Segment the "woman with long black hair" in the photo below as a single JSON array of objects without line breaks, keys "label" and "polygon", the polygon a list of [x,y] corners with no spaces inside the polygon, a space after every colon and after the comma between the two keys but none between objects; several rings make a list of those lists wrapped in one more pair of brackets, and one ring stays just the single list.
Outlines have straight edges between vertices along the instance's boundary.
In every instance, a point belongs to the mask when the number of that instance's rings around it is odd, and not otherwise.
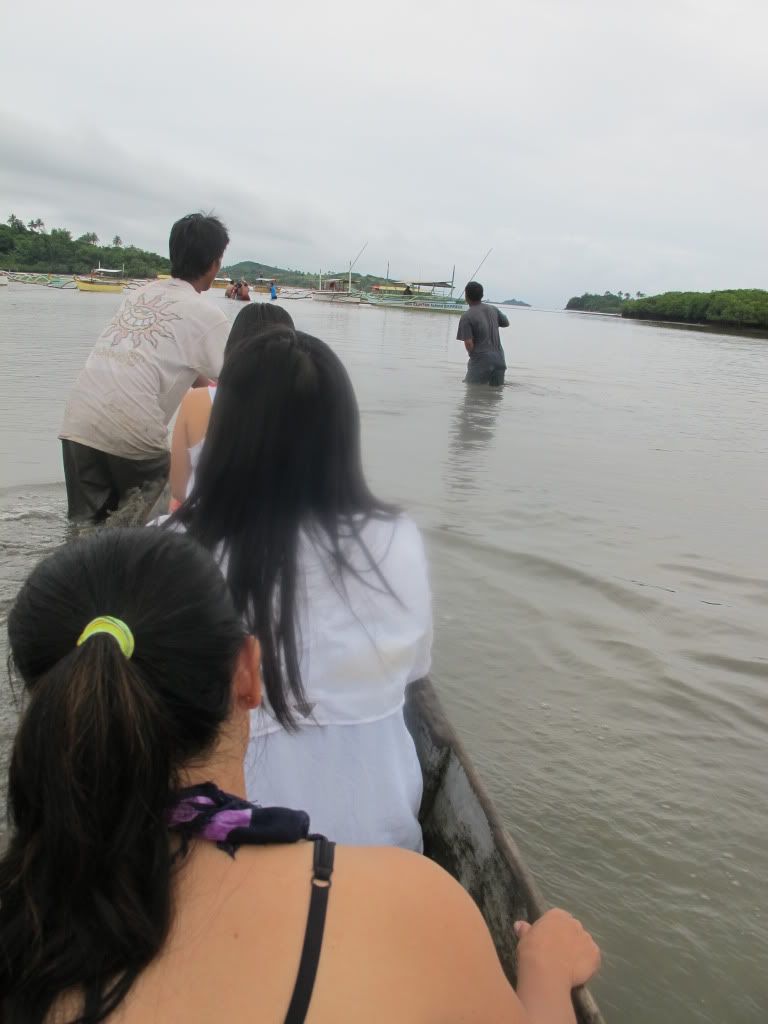
[{"label": "woman with long black hair", "polygon": [[9,843],[0,860],[0,1018],[4,1024],[204,1024],[268,1022],[342,1024],[361,1021],[413,1024],[574,1024],[570,988],[587,980],[599,961],[598,949],[576,921],[554,910],[532,926],[518,922],[518,998],[505,980],[486,927],[467,893],[427,859],[402,850],[343,847],[312,833],[304,811],[254,807],[246,801],[243,767],[251,711],[260,701],[259,648],[236,611],[215,561],[191,539],[167,531],[110,529],[58,549],[34,569],[10,611],[8,629],[12,659],[25,691],[25,705],[13,746],[8,783]]},{"label": "woman with long black hair", "polygon": [[[180,505],[191,489],[194,479],[194,473],[204,443],[216,391],[216,381],[210,381],[207,387],[194,388],[188,391],[181,403],[172,433],[170,473],[171,501],[171,512]],[[224,360],[228,357],[237,345],[278,324],[294,327],[293,321],[289,313],[280,306],[263,303],[249,303],[235,318],[225,345]]]},{"label": "woman with long black hair", "polygon": [[415,524],[395,507],[376,498],[367,485],[362,466],[359,411],[348,373],[329,345],[302,333],[279,326],[260,335],[259,344],[240,344],[225,360],[206,440],[189,497],[172,519],[219,557],[239,613],[261,644],[266,701],[254,716],[246,769],[249,796],[261,803],[304,807],[319,829],[345,842],[394,845],[422,849],[418,813],[423,783],[415,748],[402,716],[406,685],[429,670],[432,629],[430,590],[423,544]]}]

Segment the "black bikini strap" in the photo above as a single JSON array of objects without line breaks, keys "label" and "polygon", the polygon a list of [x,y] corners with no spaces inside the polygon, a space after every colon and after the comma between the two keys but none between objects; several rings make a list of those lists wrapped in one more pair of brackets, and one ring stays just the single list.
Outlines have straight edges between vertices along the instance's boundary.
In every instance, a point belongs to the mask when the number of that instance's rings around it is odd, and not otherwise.
[{"label": "black bikini strap", "polygon": [[285,1024],[303,1024],[311,999],[321,952],[329,892],[333,869],[335,844],[320,835],[308,837],[314,840],[313,875],[311,886],[311,895],[304,941],[298,973],[291,1000],[285,1020]]}]

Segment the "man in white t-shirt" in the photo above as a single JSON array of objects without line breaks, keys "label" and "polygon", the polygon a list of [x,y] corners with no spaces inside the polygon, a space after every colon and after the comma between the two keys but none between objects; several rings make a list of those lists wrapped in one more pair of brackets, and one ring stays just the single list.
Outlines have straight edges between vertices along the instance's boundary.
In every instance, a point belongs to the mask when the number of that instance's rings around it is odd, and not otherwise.
[{"label": "man in white t-shirt", "polygon": [[202,296],[218,274],[229,237],[225,226],[215,217],[192,213],[173,224],[169,241],[172,279],[154,281],[128,293],[118,311],[101,334],[71,392],[60,433],[70,518],[98,521],[117,508],[127,492],[153,482],[160,484],[167,478],[169,466],[168,425],[188,388],[219,376],[230,323],[223,311]]}]

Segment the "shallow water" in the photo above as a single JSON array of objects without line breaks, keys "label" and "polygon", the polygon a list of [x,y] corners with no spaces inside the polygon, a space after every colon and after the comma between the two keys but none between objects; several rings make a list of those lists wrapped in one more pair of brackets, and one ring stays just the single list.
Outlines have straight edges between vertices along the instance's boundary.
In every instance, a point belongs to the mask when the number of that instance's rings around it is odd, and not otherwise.
[{"label": "shallow water", "polygon": [[[763,964],[768,941],[768,818],[766,792],[768,590],[764,525],[768,496],[763,400],[768,386],[768,342],[581,315],[510,309],[505,341],[511,385],[498,392],[465,388],[455,317],[286,301],[298,326],[329,341],[348,365],[361,401],[367,467],[378,492],[407,506],[424,529],[431,556],[437,620],[434,677],[445,704],[548,899],[572,908],[596,934],[605,950],[605,968],[594,989],[610,1024],[754,1023],[768,1018],[768,987]],[[0,292],[0,348],[2,352],[0,540],[5,558],[0,600],[2,614],[32,562],[62,538],[64,502],[57,433],[68,386],[119,298],[14,285]],[[14,719],[6,688],[0,707],[1,739],[6,750]],[[233,314],[240,309],[217,294],[209,297]]]}]

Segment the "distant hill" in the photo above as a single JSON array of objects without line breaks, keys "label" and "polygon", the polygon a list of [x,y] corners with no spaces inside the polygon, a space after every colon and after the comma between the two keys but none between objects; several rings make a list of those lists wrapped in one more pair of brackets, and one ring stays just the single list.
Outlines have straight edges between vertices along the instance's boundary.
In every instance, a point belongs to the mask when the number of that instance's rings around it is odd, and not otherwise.
[{"label": "distant hill", "polygon": [[498,305],[505,305],[523,307],[527,308],[531,308],[530,304],[521,300],[512,298],[506,300],[502,300],[496,303]]},{"label": "distant hill", "polygon": [[[273,279],[279,284],[309,288],[316,288],[318,284],[318,274],[263,264],[255,261],[243,261],[223,268],[222,273],[234,279],[244,279],[251,282],[257,278],[266,278]],[[386,279],[370,275],[363,275],[353,272],[352,277],[353,287],[364,290],[377,283],[383,283]],[[349,272],[342,270],[334,272],[323,273],[323,278],[335,277],[347,280]]]}]

